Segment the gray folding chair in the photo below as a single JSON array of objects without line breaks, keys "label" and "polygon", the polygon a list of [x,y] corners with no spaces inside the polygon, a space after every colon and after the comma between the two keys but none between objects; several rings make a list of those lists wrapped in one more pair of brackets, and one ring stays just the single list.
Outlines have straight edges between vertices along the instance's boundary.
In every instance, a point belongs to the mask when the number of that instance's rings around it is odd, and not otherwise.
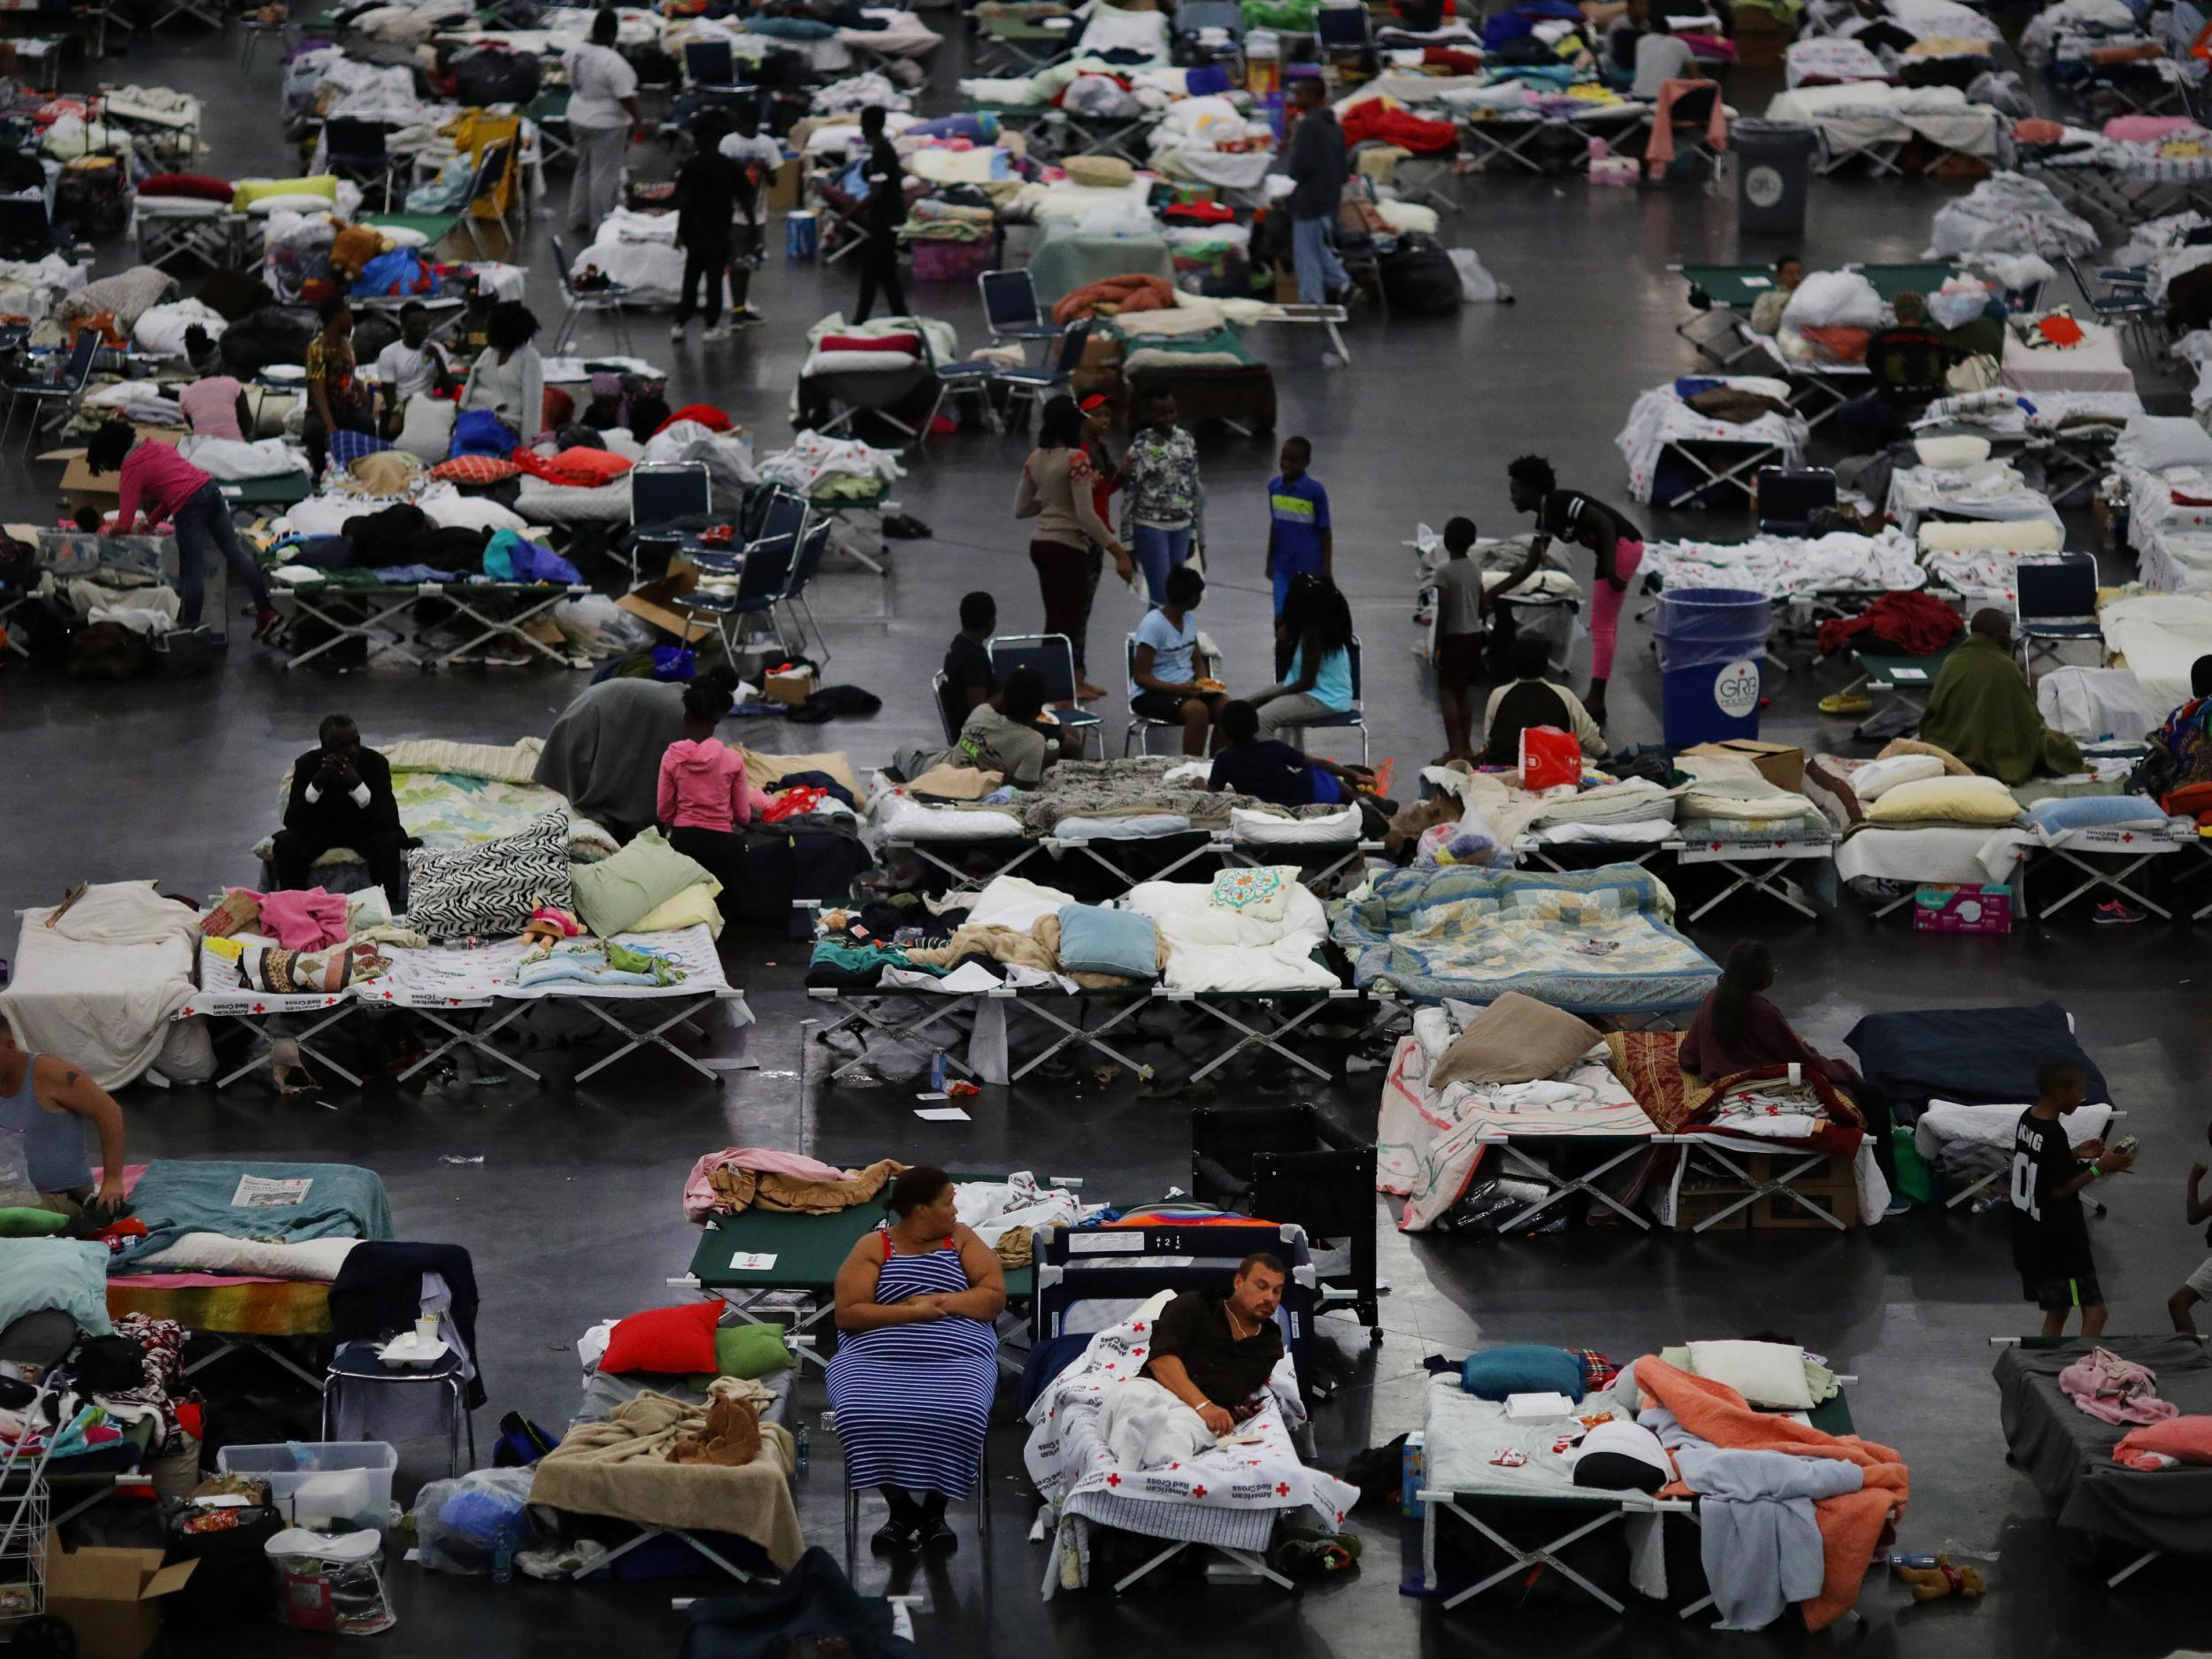
[{"label": "gray folding chair", "polygon": [[563,355],[573,339],[579,319],[587,313],[609,317],[619,349],[626,355],[630,350],[625,307],[628,291],[623,285],[611,283],[604,288],[582,289],[576,287],[561,239],[557,234],[550,239],[556,271],[565,311],[548,355]]},{"label": "gray folding chair", "polygon": [[65,420],[76,409],[87,387],[100,342],[98,331],[88,327],[80,331],[66,359],[55,377],[46,380],[5,382],[4,387],[7,398],[4,414],[0,416],[0,445],[4,445],[18,403],[28,398],[32,410],[27,422],[25,455],[28,457],[44,424],[42,409],[48,402],[59,401],[65,405],[62,419]]}]

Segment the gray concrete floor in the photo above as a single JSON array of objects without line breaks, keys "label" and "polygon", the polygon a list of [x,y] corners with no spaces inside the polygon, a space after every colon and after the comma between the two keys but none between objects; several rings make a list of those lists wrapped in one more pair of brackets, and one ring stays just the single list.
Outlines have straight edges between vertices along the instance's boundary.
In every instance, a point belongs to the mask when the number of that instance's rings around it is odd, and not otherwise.
[{"label": "gray concrete floor", "polygon": [[[1386,1340],[1371,1350],[1350,1324],[1325,1323],[1345,1385],[1317,1417],[1325,1463],[1417,1425],[1424,1355],[1506,1340],[1587,1344],[1625,1358],[1667,1341],[1780,1326],[1859,1378],[1852,1404],[1863,1432],[1902,1449],[1916,1476],[1903,1544],[1974,1553],[1993,1579],[1986,1601],[1916,1609],[1883,1579],[1869,1580],[1863,1626],[1832,1639],[1874,1654],[2162,1654],[2200,1635],[2202,1609],[2188,1567],[2153,1567],[2116,1595],[2063,1565],[2032,1489],[2004,1463],[1985,1338],[2026,1328],[2001,1215],[1916,1214],[1870,1232],[1648,1238],[1601,1229],[1506,1245],[1403,1240],[1382,1219]],[[726,954],[760,1023],[715,1042],[759,1063],[717,1093],[657,1056],[586,1085],[429,1097],[383,1086],[323,1109],[280,1104],[260,1083],[128,1099],[134,1155],[336,1158],[381,1171],[403,1236],[468,1245],[487,1298],[480,1345],[495,1405],[561,1425],[575,1402],[574,1336],[592,1321],[666,1302],[696,1242],[677,1202],[691,1159],[726,1143],[798,1146],[835,1161],[881,1156],[1086,1173],[1097,1191],[1135,1198],[1188,1179],[1183,1103],[1096,1085],[985,1091],[967,1125],[916,1126],[905,1088],[800,1090],[805,1014],[799,946],[733,933]],[[1307,331],[1259,335],[1278,377],[1281,433],[1310,435],[1336,511],[1339,572],[1365,637],[1375,753],[1409,769],[1441,746],[1432,691],[1409,651],[1412,526],[1469,511],[1489,531],[1509,528],[1504,463],[1527,448],[1549,453],[1566,481],[1624,496],[1616,434],[1636,392],[1694,365],[1671,328],[1684,312],[1670,262],[1769,257],[1776,248],[1739,241],[1731,201],[1713,193],[1595,191],[1571,181],[1486,177],[1467,180],[1444,235],[1474,247],[1520,298],[1438,322],[1359,320],[1352,367],[1328,367]],[[542,731],[586,677],[557,670],[286,676],[242,641],[219,679],[106,687],[0,672],[0,902],[49,902],[73,881],[145,878],[192,893],[245,879],[282,770],[331,708],[352,711],[373,742],[432,735],[497,742]],[[2208,1041],[2200,933],[2034,924],[2005,939],[1933,939],[1870,925],[1849,904],[1818,926],[1754,908],[1694,933],[1717,956],[1742,932],[1768,939],[1784,966],[1778,998],[1815,1042],[1831,1046],[1868,1010],[2062,1001],[2146,1148],[2093,1233],[2119,1332],[2161,1328],[2165,1295],[2203,1253],[2181,1216],[2184,1174],[2200,1143]],[[960,1554],[912,1584],[925,1649],[1110,1653],[1163,1639],[1290,1656],[1389,1649],[1597,1652],[1617,1640],[1614,1623],[1574,1603],[1501,1592],[1448,1617],[1401,1596],[1391,1520],[1360,1517],[1369,1548],[1357,1575],[1290,1601],[1232,1586],[1036,1601],[1043,1554],[1023,1540],[1018,1427],[995,1434],[998,1526],[983,1550],[964,1517]],[[933,443],[898,494],[934,537],[895,546],[889,581],[839,571],[824,583],[832,672],[884,697],[881,714],[814,733],[747,728],[765,747],[843,747],[864,766],[933,733],[924,690],[965,588],[995,588],[1010,628],[1037,621],[1033,581],[1009,506],[1024,441],[969,433]],[[665,1586],[494,1588],[400,1569],[393,1652],[518,1654],[562,1640],[595,1652],[678,1640]],[[691,342],[673,359],[676,393],[718,402],[776,446],[806,326],[849,300],[850,277],[774,260],[755,289],[772,323],[719,349]],[[1229,651],[1233,680],[1263,672],[1269,626],[1260,564],[1271,442],[1206,435],[1213,585],[1202,618]],[[240,76],[232,42],[180,31],[99,67],[101,80],[167,82],[206,96],[213,172],[280,173],[274,65]],[[1802,244],[1811,264],[1915,257],[1947,185],[1822,181]],[[1612,697],[1617,741],[1656,738],[1656,680],[1641,628],[1628,628]],[[1848,740],[1812,708],[1834,669],[1778,681],[1766,733],[1824,749]],[[800,1502],[809,1537],[835,1546],[841,1506],[833,1449],[821,1434]],[[11,520],[50,511],[54,472],[0,460],[0,504]],[[1701,1654],[1724,1644],[1666,1616],[1631,1615],[1635,1642]],[[519,250],[541,316],[558,311],[542,211]],[[1372,1127],[1378,1074],[1314,1092],[1344,1122]],[[916,286],[913,302],[982,338],[972,288]],[[1096,630],[1107,641],[1137,619],[1133,601],[1104,593]],[[954,29],[932,96],[946,97],[965,48]],[[1739,75],[1733,101],[1763,108],[1772,77]],[[1740,521],[1701,518],[1654,526],[1732,534]],[[409,1448],[408,1480],[439,1471],[432,1448]],[[654,319],[635,337],[649,356],[669,352]],[[1763,1652],[1806,1645],[1780,1632],[1753,1640]]]}]

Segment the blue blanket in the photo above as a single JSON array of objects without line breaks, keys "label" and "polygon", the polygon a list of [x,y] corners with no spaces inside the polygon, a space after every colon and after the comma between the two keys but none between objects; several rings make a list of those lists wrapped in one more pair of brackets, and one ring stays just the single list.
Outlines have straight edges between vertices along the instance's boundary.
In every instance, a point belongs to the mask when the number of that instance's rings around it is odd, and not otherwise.
[{"label": "blue blanket", "polygon": [[[160,1160],[150,1164],[131,1195],[132,1213],[148,1227],[148,1236],[130,1242],[111,1265],[119,1268],[173,1245],[187,1233],[209,1232],[234,1237],[297,1240],[328,1238],[393,1239],[393,1216],[383,1181],[375,1171],[356,1166],[326,1164],[264,1163],[212,1160]],[[239,1207],[233,1203],[246,1176],[267,1179],[304,1179],[310,1182],[302,1202],[288,1205]]]},{"label": "blue blanket", "polygon": [[2055,1002],[2024,1006],[1887,1012],[1865,1016],[1845,1037],[1866,1079],[1888,1093],[1900,1121],[1913,1122],[1933,1098],[1967,1104],[2032,1103],[2037,1097],[2036,1071],[2046,1060],[2061,1057],[2080,1064],[2087,1074],[2085,1100],[2099,1103],[2116,1103],[2101,1072],[2076,1039],[2065,1010]]}]

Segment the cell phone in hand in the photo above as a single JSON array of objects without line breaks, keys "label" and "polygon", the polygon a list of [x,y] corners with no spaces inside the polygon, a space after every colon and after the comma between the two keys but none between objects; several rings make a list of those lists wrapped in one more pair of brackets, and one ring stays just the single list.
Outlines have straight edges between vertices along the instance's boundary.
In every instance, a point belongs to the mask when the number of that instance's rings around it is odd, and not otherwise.
[{"label": "cell phone in hand", "polygon": [[2131,1155],[2137,1150],[2139,1141],[2138,1137],[2131,1133],[2124,1136],[2107,1149],[2110,1153]]}]

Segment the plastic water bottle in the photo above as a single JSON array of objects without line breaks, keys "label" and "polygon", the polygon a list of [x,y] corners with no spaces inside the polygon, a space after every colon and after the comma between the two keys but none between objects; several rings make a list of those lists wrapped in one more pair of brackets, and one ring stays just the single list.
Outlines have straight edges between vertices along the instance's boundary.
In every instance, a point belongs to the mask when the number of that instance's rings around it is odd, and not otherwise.
[{"label": "plastic water bottle", "polygon": [[1970,1206],[1970,1213],[1976,1215],[1985,1214],[2006,1201],[1997,1196],[1985,1196],[1976,1199]]},{"label": "plastic water bottle", "polygon": [[511,1580],[514,1552],[512,1540],[503,1527],[496,1540],[491,1576],[494,1583],[505,1584]]},{"label": "plastic water bottle", "polygon": [[1938,1563],[1935,1555],[1922,1553],[1892,1553],[1887,1558],[1888,1564],[1893,1568],[1905,1568],[1916,1570],[1933,1570]]},{"label": "plastic water bottle", "polygon": [[933,1056],[930,1075],[931,1081],[930,1085],[932,1091],[941,1092],[945,1089],[946,1073],[946,1058],[943,1051],[936,1051]]},{"label": "plastic water bottle", "polygon": [[803,1475],[809,1468],[810,1453],[810,1435],[807,1424],[802,1419],[797,1425],[795,1437],[795,1467],[798,1473]]}]

